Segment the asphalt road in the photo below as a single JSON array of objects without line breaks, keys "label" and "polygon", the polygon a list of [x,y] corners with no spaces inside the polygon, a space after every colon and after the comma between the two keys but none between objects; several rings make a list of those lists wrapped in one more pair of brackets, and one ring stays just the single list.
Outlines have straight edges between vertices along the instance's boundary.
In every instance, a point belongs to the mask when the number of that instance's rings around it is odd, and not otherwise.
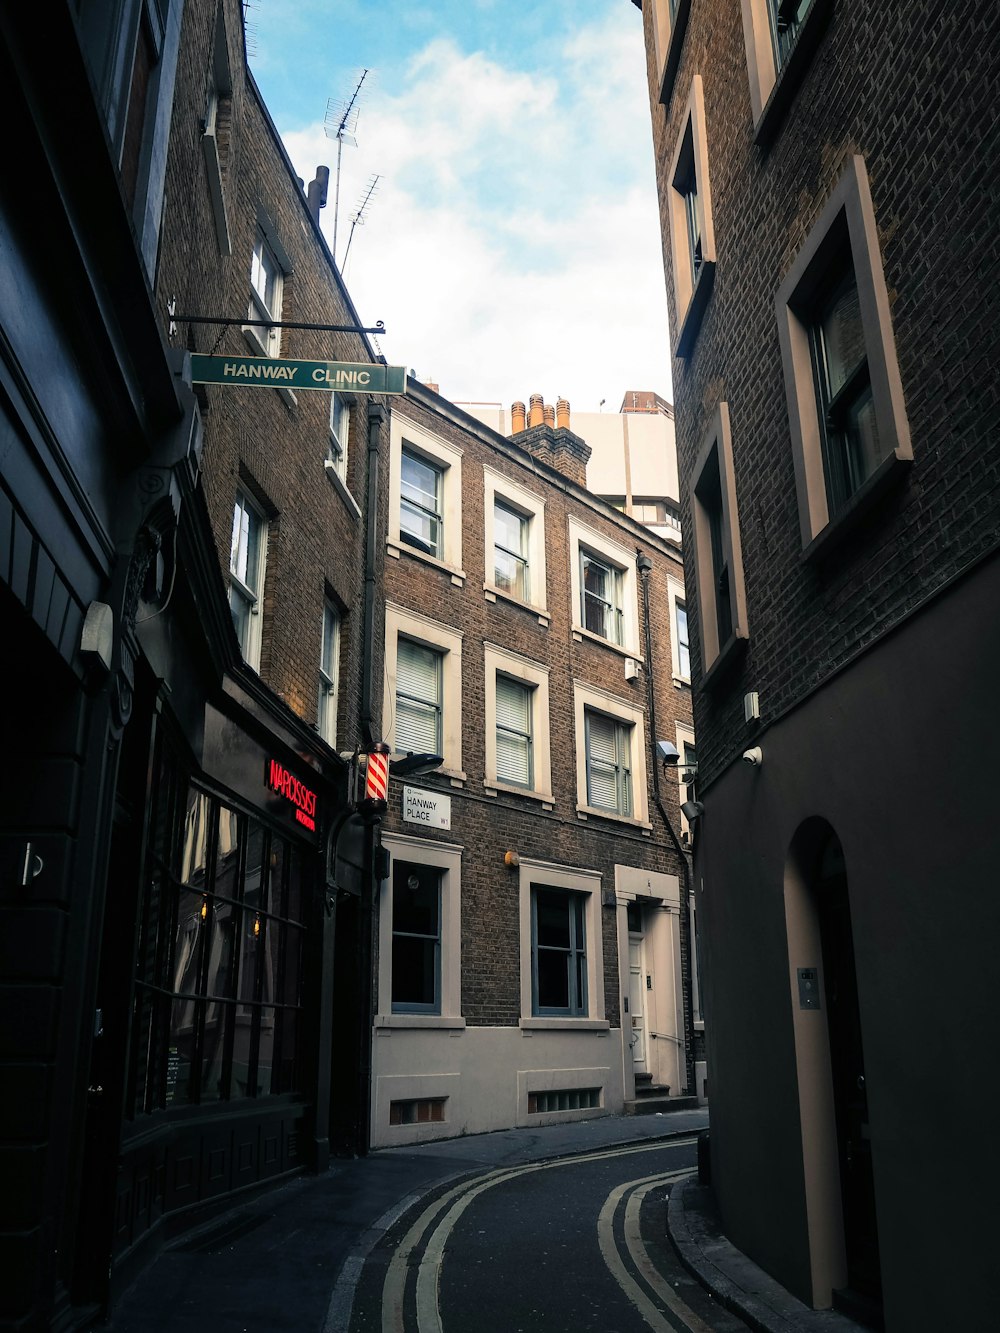
[{"label": "asphalt road", "polygon": [[424,1200],[396,1223],[370,1252],[355,1289],[350,1333],[560,1333],[587,1328],[620,1333],[737,1333],[748,1326],[718,1305],[680,1266],[665,1234],[666,1197],[673,1181],[696,1166],[693,1138],[596,1150],[576,1156],[483,1172]]}]

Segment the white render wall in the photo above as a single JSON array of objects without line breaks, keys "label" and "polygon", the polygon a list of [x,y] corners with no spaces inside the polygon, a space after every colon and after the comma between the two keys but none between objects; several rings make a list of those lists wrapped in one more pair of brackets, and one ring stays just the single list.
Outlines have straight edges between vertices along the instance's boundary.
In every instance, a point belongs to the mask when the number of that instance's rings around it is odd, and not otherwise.
[{"label": "white render wall", "polygon": [[[402,1027],[377,1025],[373,1034],[373,1056],[371,1146],[377,1148],[511,1128],[579,1120],[623,1112],[622,1033],[618,1027],[596,1031],[526,1030],[516,1027]],[[602,1104],[599,1108],[528,1115],[528,1092],[602,1087]],[[447,1097],[445,1122],[389,1126],[389,1107],[392,1100]]]}]

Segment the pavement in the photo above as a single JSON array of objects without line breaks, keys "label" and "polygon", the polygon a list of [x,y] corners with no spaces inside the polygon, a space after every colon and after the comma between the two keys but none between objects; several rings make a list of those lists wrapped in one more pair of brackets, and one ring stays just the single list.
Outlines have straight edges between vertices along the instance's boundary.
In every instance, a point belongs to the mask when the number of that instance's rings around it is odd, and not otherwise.
[{"label": "pavement", "polygon": [[[688,1135],[708,1127],[708,1112],[701,1108],[653,1115],[600,1117],[566,1124],[517,1129],[375,1151],[363,1158],[334,1162],[324,1175],[298,1177],[250,1200],[175,1240],[138,1277],[118,1300],[103,1327],[116,1333],[241,1333],[343,1333],[348,1328],[356,1284],[369,1253],[386,1231],[408,1211],[454,1182],[485,1171],[598,1150],[602,1148]],[[779,1287],[721,1236],[711,1194],[692,1177],[676,1186],[670,1200],[667,1229],[684,1265],[728,1308],[763,1333],[858,1333],[858,1326],[833,1312],[813,1312]]]}]

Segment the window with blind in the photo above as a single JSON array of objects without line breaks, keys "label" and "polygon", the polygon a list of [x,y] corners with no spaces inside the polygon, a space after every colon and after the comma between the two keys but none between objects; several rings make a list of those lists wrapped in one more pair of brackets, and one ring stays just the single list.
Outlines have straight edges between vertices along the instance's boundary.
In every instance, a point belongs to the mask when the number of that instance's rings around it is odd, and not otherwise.
[{"label": "window with blind", "polygon": [[631,726],[611,717],[588,709],[585,713],[586,749],[587,803],[594,808],[628,816],[633,812],[631,766]]},{"label": "window with blind", "polygon": [[498,674],[496,678],[496,764],[498,781],[531,789],[533,785],[532,701],[533,688],[520,681]]},{"label": "window with blind", "polygon": [[397,643],[395,718],[394,729],[395,749],[406,752],[442,754],[442,677],[443,653],[401,636]]}]

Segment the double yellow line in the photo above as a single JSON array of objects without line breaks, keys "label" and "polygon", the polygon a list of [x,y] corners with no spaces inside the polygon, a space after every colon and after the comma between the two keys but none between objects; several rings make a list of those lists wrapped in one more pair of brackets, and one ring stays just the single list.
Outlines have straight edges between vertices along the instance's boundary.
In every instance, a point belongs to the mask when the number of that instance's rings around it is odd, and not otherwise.
[{"label": "double yellow line", "polygon": [[[443,1333],[439,1304],[439,1284],[445,1249],[450,1236],[465,1210],[485,1191],[523,1175],[629,1155],[664,1151],[664,1142],[636,1147],[627,1147],[494,1171],[477,1180],[456,1185],[424,1209],[412,1224],[391,1259],[383,1285],[382,1312],[382,1333],[404,1333],[404,1302],[412,1255],[424,1236],[430,1231],[417,1267],[416,1310],[419,1333]],[[642,1244],[639,1229],[639,1213],[644,1195],[656,1185],[691,1174],[689,1168],[643,1177],[616,1187],[609,1196],[598,1219],[598,1237],[602,1254],[612,1275],[655,1333],[676,1333],[676,1326],[666,1320],[628,1270],[618,1250],[613,1231],[614,1219],[623,1195],[633,1190],[626,1209],[624,1236],[629,1255],[645,1282],[691,1333],[711,1333],[710,1329],[674,1292],[655,1269]],[[696,1142],[695,1136],[669,1140],[671,1147]]]}]

